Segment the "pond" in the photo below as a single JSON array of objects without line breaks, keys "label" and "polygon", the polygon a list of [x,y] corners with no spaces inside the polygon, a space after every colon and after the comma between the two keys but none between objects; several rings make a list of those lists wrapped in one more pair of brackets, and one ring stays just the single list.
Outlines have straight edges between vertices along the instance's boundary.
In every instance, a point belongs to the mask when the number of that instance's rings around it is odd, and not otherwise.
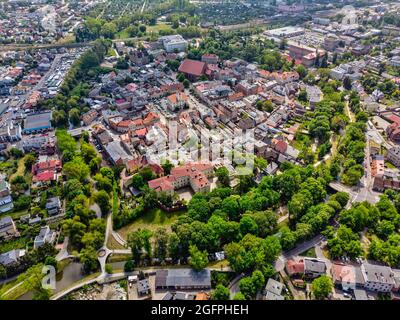
[{"label": "pond", "polygon": [[[59,292],[69,287],[86,276],[86,275],[82,273],[82,264],[77,262],[70,262],[57,277],[56,288],[55,293]],[[19,297],[17,300],[31,300],[33,296],[33,292],[31,291],[30,291]],[[59,279],[60,275],[62,277]]]}]

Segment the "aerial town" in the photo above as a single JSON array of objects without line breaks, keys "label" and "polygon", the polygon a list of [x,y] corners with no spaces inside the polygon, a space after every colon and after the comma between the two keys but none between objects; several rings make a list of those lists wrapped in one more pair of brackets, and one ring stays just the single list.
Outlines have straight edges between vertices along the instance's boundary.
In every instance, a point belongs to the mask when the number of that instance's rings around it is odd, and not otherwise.
[{"label": "aerial town", "polygon": [[387,0],[300,1],[278,0],[265,1],[141,0],[4,0],[0,2],[0,300],[400,300],[400,2]]}]

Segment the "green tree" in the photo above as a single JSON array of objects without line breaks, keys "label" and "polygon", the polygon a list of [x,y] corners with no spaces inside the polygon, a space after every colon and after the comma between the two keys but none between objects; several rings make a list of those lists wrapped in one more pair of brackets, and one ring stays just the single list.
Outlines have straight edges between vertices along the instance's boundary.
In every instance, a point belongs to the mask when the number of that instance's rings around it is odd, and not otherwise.
[{"label": "green tree", "polygon": [[74,157],[74,159],[64,164],[63,169],[64,174],[69,178],[67,179],[75,179],[81,182],[85,181],[85,180],[89,175],[90,171],[89,166],[85,163],[81,157]]},{"label": "green tree", "polygon": [[246,299],[251,299],[255,297],[257,292],[257,288],[256,288],[254,283],[252,277],[244,277],[246,278],[242,278],[239,283],[240,292],[244,295]]},{"label": "green tree", "polygon": [[50,290],[43,288],[42,284],[42,280],[46,274],[42,272],[43,264],[36,264],[28,269],[25,273],[21,274],[18,278],[18,283],[22,282],[24,288],[28,291],[33,291],[34,295],[33,300],[48,300],[50,296]]},{"label": "green tree", "polygon": [[101,32],[100,30],[101,35],[105,37],[106,38],[113,39],[115,35],[117,32],[117,27],[114,22],[107,22],[109,23],[105,23],[101,28]]},{"label": "green tree", "polygon": [[33,154],[32,153],[25,155],[24,160],[24,162],[26,171],[30,171],[31,170],[33,165],[36,161],[36,156]]},{"label": "green tree", "polygon": [[134,261],[132,260],[128,260],[124,265],[124,272],[133,272],[135,267]]},{"label": "green tree", "polygon": [[10,149],[10,153],[14,158],[18,158],[17,159],[22,157],[24,153],[22,153],[24,152],[20,150],[14,147]]},{"label": "green tree", "polygon": [[97,154],[95,149],[90,144],[86,143],[82,140],[81,143],[81,155],[84,160],[87,164],[89,164],[91,160],[97,157]]},{"label": "green tree", "polygon": [[256,235],[258,234],[258,226],[252,217],[248,215],[244,215],[241,219],[240,222],[240,231],[242,235],[246,235],[248,233]]},{"label": "green tree", "polygon": [[76,126],[80,124],[80,113],[79,109],[75,108],[72,108],[69,112],[68,114],[70,122],[75,126]]},{"label": "green tree", "polygon": [[318,278],[314,279],[312,283],[312,292],[315,298],[319,300],[323,300],[327,298],[331,293],[333,289],[333,284],[331,278],[325,275],[323,275]]},{"label": "green tree", "polygon": [[213,300],[229,300],[230,298],[230,292],[228,288],[221,284],[218,284],[215,289],[212,293],[211,296]]},{"label": "green tree", "polygon": [[107,214],[111,208],[110,201],[110,197],[106,191],[102,190],[99,190],[94,196],[94,198],[97,204],[99,205],[103,215]]},{"label": "green tree", "polygon": [[190,81],[188,79],[184,79],[182,83],[184,87],[184,88],[188,89],[190,86]]},{"label": "green tree", "polygon": [[240,291],[236,293],[233,299],[234,300],[246,300],[246,298]]},{"label": "green tree", "polygon": [[80,261],[83,265],[86,272],[90,272],[96,270],[98,267],[97,253],[95,249],[92,247],[88,247],[83,249],[82,249],[79,256],[80,260]]},{"label": "green tree", "polygon": [[230,185],[229,171],[228,170],[226,167],[222,166],[223,167],[219,167],[216,171],[216,175],[218,179],[218,181],[221,185],[225,187],[229,187]]},{"label": "green tree", "polygon": [[208,254],[206,250],[202,251],[199,250],[196,245],[190,245],[189,250],[190,256],[189,263],[193,269],[199,271],[203,269],[207,266],[208,262]]},{"label": "green tree", "polygon": [[165,175],[169,175],[171,171],[172,167],[173,169],[173,164],[167,159],[162,165],[163,170]]},{"label": "green tree", "polygon": [[162,261],[164,261],[167,256],[168,242],[168,236],[167,232],[164,228],[160,228],[156,230],[155,237],[155,257],[156,257]]}]

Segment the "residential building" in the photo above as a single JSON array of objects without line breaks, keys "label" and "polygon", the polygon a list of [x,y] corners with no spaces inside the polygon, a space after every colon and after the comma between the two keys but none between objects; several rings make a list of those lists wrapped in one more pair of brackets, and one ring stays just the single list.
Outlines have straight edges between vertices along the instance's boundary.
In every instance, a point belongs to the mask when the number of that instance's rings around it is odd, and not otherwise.
[{"label": "residential building", "polygon": [[269,278],[267,284],[265,288],[265,299],[268,300],[284,300],[284,298],[281,294],[283,289],[283,285],[282,283],[271,278]]},{"label": "residential building", "polygon": [[20,258],[22,258],[26,253],[26,251],[22,249],[16,249],[0,254],[0,265],[7,267],[18,263]]},{"label": "residential building", "polygon": [[107,154],[111,162],[115,165],[122,165],[132,158],[122,147],[120,141],[110,141],[105,147],[105,151]]},{"label": "residential building", "polygon": [[13,201],[11,195],[9,183],[3,179],[0,179],[0,213],[4,213],[9,211],[13,209],[14,208],[13,204]]},{"label": "residential building", "polygon": [[326,264],[325,262],[319,259],[313,258],[304,258],[304,274],[306,277],[315,278],[320,276],[326,274],[326,268],[327,270]]},{"label": "residential building", "polygon": [[336,35],[332,34],[328,34],[324,39],[324,48],[327,50],[332,52],[333,51],[339,46],[340,40]]},{"label": "residential building", "polygon": [[377,191],[382,192],[386,189],[392,189],[397,191],[400,190],[400,182],[398,172],[388,169],[386,169],[383,174],[377,175],[374,177],[373,186],[373,190]]},{"label": "residential building", "polygon": [[7,217],[0,218],[0,240],[8,240],[15,237],[19,237],[19,233],[13,220],[10,216],[5,216]]},{"label": "residential building", "polygon": [[219,60],[219,57],[215,54],[204,54],[203,56],[202,54],[201,61],[206,63],[209,64],[217,64]]},{"label": "residential building", "polygon": [[378,175],[383,175],[385,170],[384,161],[384,156],[378,155],[374,155],[371,164],[371,173],[372,177],[374,177]]},{"label": "residential building", "polygon": [[388,161],[397,167],[400,167],[400,147],[398,146],[394,146],[388,150],[386,157],[387,161]]},{"label": "residential building", "polygon": [[382,292],[391,292],[395,285],[394,275],[390,267],[378,265],[367,263],[363,263],[361,266],[361,270],[365,281],[364,288],[371,291]]},{"label": "residential building", "polygon": [[311,86],[307,85],[306,88],[307,95],[310,105],[311,108],[315,108],[316,104],[320,102],[321,101],[323,97],[323,93],[322,92],[318,86]]},{"label": "residential building", "polygon": [[335,285],[336,286],[340,287],[342,290],[346,291],[351,290],[355,290],[357,285],[357,280],[355,267],[352,265],[336,264],[332,264],[331,269],[331,271],[332,279]]},{"label": "residential building", "polygon": [[287,272],[289,276],[303,275],[305,270],[305,266],[304,259],[302,258],[295,258],[287,260],[285,267],[286,271]]},{"label": "residential building", "polygon": [[188,101],[188,96],[183,92],[178,92],[170,95],[166,98],[166,102],[167,106],[171,111],[175,111],[184,109],[187,105]]},{"label": "residential building", "polygon": [[50,244],[54,243],[56,236],[56,232],[52,231],[48,225],[41,227],[40,231],[38,236],[35,237],[34,242],[34,249],[36,249],[42,246],[47,243],[51,243]]},{"label": "residential building", "polygon": [[48,198],[46,203],[45,207],[47,211],[50,216],[55,215],[60,213],[61,209],[61,202],[59,197],[57,196],[55,197]]},{"label": "residential building", "polygon": [[393,115],[395,116],[390,117],[390,120],[393,122],[386,128],[386,132],[389,138],[393,141],[397,143],[399,143],[400,141],[400,117]]},{"label": "residential building", "polygon": [[61,160],[57,159],[50,159],[52,160],[48,160],[35,163],[32,167],[32,174],[35,175],[39,174],[43,172],[49,171],[60,172],[62,168]]}]

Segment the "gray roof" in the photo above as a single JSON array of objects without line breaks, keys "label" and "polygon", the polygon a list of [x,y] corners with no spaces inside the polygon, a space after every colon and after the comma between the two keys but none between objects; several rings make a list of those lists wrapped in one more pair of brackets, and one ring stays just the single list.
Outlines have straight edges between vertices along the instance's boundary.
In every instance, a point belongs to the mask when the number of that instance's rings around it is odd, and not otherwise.
[{"label": "gray roof", "polygon": [[124,161],[125,160],[129,159],[130,157],[122,147],[119,141],[113,141],[109,143],[108,144],[105,148],[106,148],[107,152],[114,162],[116,162],[120,159]]},{"label": "gray roof", "polygon": [[325,273],[326,269],[326,265],[325,262],[317,259],[312,259],[306,258],[304,259],[305,263],[305,272],[324,273]]},{"label": "gray roof", "polygon": [[149,281],[148,279],[142,279],[144,280],[140,280],[137,285],[138,289],[138,292],[141,293],[146,293],[150,290],[150,286]]},{"label": "gray roof", "polygon": [[187,293],[183,292],[176,292],[173,300],[194,300],[196,295]]},{"label": "gray roof", "polygon": [[53,198],[48,198],[46,204],[46,209],[60,208],[60,198],[58,197],[51,197]]},{"label": "gray roof", "polygon": [[25,250],[23,250],[17,249],[18,250],[13,249],[15,250],[12,250],[2,254],[0,254],[0,264],[7,266],[9,265],[17,262],[19,258],[25,255]]},{"label": "gray roof", "polygon": [[186,287],[211,288],[211,275],[210,270],[206,269],[200,271],[196,271],[192,269],[163,269],[161,270],[157,270],[156,275],[156,287],[179,287],[181,288]]},{"label": "gray roof", "polygon": [[283,288],[283,284],[282,283],[271,278],[269,278],[266,286],[265,290],[274,294],[279,295],[281,294]]},{"label": "gray roof", "polygon": [[366,291],[367,290],[359,289],[355,289],[354,292],[355,300],[370,300],[370,299]]},{"label": "gray roof", "polygon": [[361,270],[363,274],[366,281],[391,284],[395,284],[394,276],[391,268],[386,266],[377,265],[368,263],[363,263],[361,267]]},{"label": "gray roof", "polygon": [[284,300],[284,297],[280,295],[275,294],[269,291],[268,291],[266,295],[266,300]]},{"label": "gray roof", "polygon": [[8,225],[13,223],[13,219],[9,216],[5,216],[7,217],[0,218],[0,228],[4,226],[8,226]]},{"label": "gray roof", "polygon": [[46,127],[51,127],[51,121],[52,113],[50,112],[43,112],[45,113],[41,113],[28,115],[25,121],[24,130],[41,129],[39,128]]}]

